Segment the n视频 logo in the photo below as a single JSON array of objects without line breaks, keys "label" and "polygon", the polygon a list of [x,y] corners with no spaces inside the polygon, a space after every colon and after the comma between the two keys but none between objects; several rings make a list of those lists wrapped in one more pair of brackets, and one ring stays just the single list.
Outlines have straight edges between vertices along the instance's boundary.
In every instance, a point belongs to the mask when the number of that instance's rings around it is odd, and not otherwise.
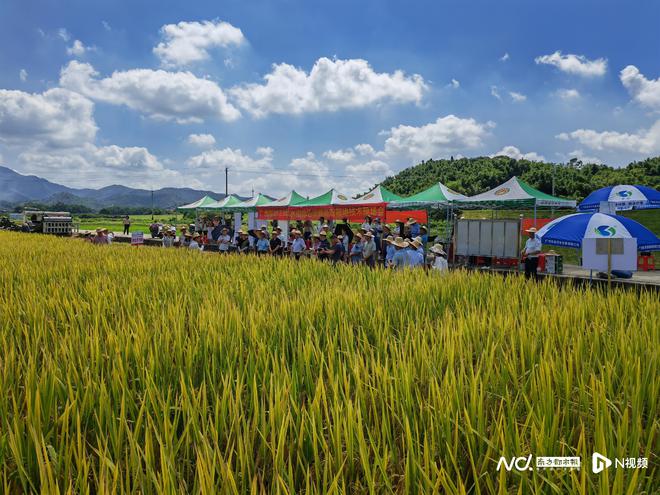
[{"label": "n\u89c6\u9891 logo", "polygon": [[599,226],[594,229],[595,233],[601,236],[606,237],[612,237],[616,234],[616,230],[615,227],[606,225],[602,225],[600,226]]}]

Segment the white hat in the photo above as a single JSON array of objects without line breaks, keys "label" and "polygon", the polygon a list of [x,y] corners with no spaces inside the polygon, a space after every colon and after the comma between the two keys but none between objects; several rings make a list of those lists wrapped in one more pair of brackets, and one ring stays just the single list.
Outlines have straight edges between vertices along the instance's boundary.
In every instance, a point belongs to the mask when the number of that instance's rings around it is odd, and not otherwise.
[{"label": "white hat", "polygon": [[435,243],[431,248],[430,251],[437,254],[444,255],[446,254],[443,248],[443,245],[439,243]]}]

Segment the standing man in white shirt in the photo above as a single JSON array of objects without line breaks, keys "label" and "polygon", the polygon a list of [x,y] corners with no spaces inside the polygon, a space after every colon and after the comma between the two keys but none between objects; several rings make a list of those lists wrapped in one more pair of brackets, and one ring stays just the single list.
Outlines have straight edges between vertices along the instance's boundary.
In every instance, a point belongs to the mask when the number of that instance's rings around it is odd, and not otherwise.
[{"label": "standing man in white shirt", "polygon": [[217,238],[219,252],[222,254],[228,253],[230,244],[231,242],[231,238],[229,234],[229,229],[225,227],[221,231],[221,235]]},{"label": "standing man in white shirt", "polygon": [[294,236],[294,240],[291,246],[291,251],[295,259],[299,260],[303,253],[306,248],[305,240],[302,237],[302,232],[295,229],[291,232]]},{"label": "standing man in white shirt", "polygon": [[523,250],[523,254],[525,265],[525,277],[528,279],[532,277],[536,280],[538,279],[537,268],[538,268],[539,254],[541,253],[542,245],[540,240],[536,236],[537,229],[533,227],[526,230],[529,236],[525,244],[525,248]]}]

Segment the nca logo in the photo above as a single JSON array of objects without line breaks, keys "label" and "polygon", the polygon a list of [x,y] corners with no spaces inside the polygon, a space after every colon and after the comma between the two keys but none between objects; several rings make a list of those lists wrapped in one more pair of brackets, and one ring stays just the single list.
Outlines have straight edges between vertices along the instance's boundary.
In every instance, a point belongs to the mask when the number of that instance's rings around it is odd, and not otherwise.
[{"label": "nca logo", "polygon": [[596,452],[594,452],[592,456],[592,469],[593,473],[601,473],[604,469],[609,468],[612,464],[612,460]]},{"label": "nca logo", "polygon": [[514,468],[518,471],[533,471],[532,462],[532,455],[530,455],[526,457],[512,457],[508,462],[506,457],[500,457],[497,466],[497,471],[501,470],[503,465],[506,471],[512,471]]}]

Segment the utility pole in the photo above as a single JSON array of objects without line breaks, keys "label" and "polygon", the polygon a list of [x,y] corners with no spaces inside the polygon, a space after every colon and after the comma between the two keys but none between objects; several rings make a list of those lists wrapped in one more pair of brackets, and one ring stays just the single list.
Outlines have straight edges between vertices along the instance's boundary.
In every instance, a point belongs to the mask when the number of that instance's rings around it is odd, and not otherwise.
[{"label": "utility pole", "polygon": [[228,167],[225,167],[225,195],[227,198],[228,194]]},{"label": "utility pole", "polygon": [[254,197],[254,189],[252,186],[251,193],[251,197]]},{"label": "utility pole", "polygon": [[151,217],[153,223],[154,217],[154,192],[152,187],[151,192]]}]

